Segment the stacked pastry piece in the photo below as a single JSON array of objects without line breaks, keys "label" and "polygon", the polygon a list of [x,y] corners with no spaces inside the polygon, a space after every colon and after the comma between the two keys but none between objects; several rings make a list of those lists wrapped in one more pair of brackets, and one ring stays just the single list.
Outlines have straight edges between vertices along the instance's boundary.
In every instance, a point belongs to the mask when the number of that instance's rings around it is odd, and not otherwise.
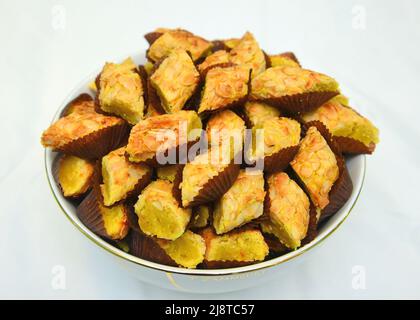
[{"label": "stacked pastry piece", "polygon": [[158,263],[188,268],[227,268],[260,262],[296,249],[312,241],[321,222],[337,212],[346,203],[352,192],[352,183],[346,167],[345,154],[372,154],[378,141],[378,130],[372,123],[349,106],[348,100],[341,94],[338,83],[331,77],[302,67],[292,52],[270,55],[263,51],[252,34],[248,32],[241,38],[209,41],[185,30],[160,28],[144,36],[150,45],[146,52],[147,64],[138,67],[130,57],[119,63],[107,63],[90,86],[91,94],[83,94],[73,100],[63,111],[60,119],[51,125],[42,135],[42,144],[58,152],[52,169],[64,196],[76,204],[78,217],[93,232],[141,258]]}]

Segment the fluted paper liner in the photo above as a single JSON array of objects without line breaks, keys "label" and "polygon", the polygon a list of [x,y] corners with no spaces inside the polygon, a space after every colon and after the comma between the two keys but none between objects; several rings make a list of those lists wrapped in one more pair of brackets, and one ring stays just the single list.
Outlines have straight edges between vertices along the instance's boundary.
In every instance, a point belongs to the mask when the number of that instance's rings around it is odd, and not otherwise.
[{"label": "fluted paper liner", "polygon": [[189,203],[187,207],[191,207],[209,203],[217,200],[222,197],[224,193],[226,193],[233,184],[239,174],[240,169],[240,165],[232,162],[221,172],[217,175],[211,178],[200,190],[198,195]]},{"label": "fluted paper liner", "polygon": [[180,165],[177,165],[177,167],[173,183],[172,194],[173,196],[177,201],[180,207],[181,205],[182,207],[182,193],[180,187],[180,185],[182,181],[182,176],[183,170],[185,165]]},{"label": "fluted paper liner", "polygon": [[288,167],[289,163],[293,160],[299,149],[299,145],[295,145],[297,146],[292,146],[284,148],[273,154],[269,156],[264,157],[264,171],[270,173],[282,171]]},{"label": "fluted paper liner", "polygon": [[146,34],[145,33],[144,37],[149,44],[150,45],[151,45],[164,33],[158,32],[150,32]]},{"label": "fluted paper liner", "polygon": [[178,264],[172,259],[166,253],[159,245],[154,238],[149,237],[141,233],[137,232],[131,232],[130,236],[129,245],[131,254],[140,258],[157,263],[172,266],[178,266]]},{"label": "fluted paper liner", "polygon": [[288,113],[295,114],[312,111],[322,105],[340,93],[337,91],[317,91],[315,92],[308,92],[299,94],[287,95],[277,98],[253,99],[251,100],[265,102],[280,109],[281,110]]},{"label": "fluted paper liner", "polygon": [[342,153],[349,154],[372,154],[374,151],[376,147],[375,143],[370,143],[368,147],[363,143],[362,142],[352,138],[348,137],[337,136],[333,136],[333,138],[340,149]]},{"label": "fluted paper liner", "polygon": [[137,200],[138,199],[129,199],[126,204],[128,209],[127,210],[127,218],[128,224],[130,228],[131,229],[136,232],[143,233],[141,229],[140,228],[138,221],[138,217],[134,210],[134,206]]},{"label": "fluted paper liner", "polygon": [[282,255],[290,251],[290,249],[288,248],[283,244],[281,242],[277,237],[271,234],[263,233],[262,233],[264,237],[264,241],[265,241],[269,248],[270,252],[276,254],[276,256]]},{"label": "fluted paper liner", "polygon": [[65,144],[56,150],[82,158],[91,160],[92,159],[97,159],[107,154],[111,151],[119,147],[127,136],[128,130],[128,126],[125,122],[103,128],[82,137],[76,139]]},{"label": "fluted paper liner", "polygon": [[305,237],[301,242],[301,246],[303,246],[309,243],[313,240],[315,239],[318,234],[318,225],[319,221],[318,220],[316,208],[313,204],[311,200],[310,200],[309,221],[308,229],[307,233]]},{"label": "fluted paper liner", "polygon": [[212,43],[212,53],[216,52],[217,51],[224,50],[228,52],[231,50],[223,41],[224,40],[213,40]]},{"label": "fluted paper liner", "polygon": [[99,207],[100,199],[98,196],[97,190],[93,189],[80,204],[77,208],[76,212],[81,222],[93,232],[98,235],[105,238],[109,238],[105,228],[103,217]]}]

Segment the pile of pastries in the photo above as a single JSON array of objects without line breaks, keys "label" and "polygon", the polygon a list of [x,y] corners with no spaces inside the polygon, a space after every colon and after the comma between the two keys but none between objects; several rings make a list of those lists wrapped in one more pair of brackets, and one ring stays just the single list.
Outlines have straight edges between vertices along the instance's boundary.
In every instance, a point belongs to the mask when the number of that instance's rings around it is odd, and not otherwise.
[{"label": "pile of pastries", "polygon": [[160,28],[144,36],[150,45],[145,54],[148,62],[138,67],[131,58],[117,62],[107,62],[88,88],[65,107],[59,119],[43,132],[41,140],[43,146],[58,151],[51,170],[63,195],[76,205],[78,218],[93,232],[123,250],[141,258],[158,263],[186,268],[227,268],[257,263],[295,250],[313,240],[320,225],[344,205],[352,193],[352,182],[346,167],[345,156],[352,154],[371,154],[379,140],[377,128],[367,119],[355,111],[341,92],[337,81],[331,77],[302,67],[292,52],[271,55],[263,51],[252,34],[248,31],[240,38],[209,41],[186,30]]}]

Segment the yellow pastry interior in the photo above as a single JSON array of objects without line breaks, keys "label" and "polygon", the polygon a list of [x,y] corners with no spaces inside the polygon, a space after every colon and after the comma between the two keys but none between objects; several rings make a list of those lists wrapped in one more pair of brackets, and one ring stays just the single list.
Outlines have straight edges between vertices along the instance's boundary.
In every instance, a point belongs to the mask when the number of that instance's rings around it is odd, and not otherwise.
[{"label": "yellow pastry interior", "polygon": [[117,115],[121,117],[131,124],[136,124],[143,118],[144,110],[144,90],[140,76],[136,70],[137,68],[135,64],[131,58],[128,58],[120,64],[110,63],[106,63],[101,72],[99,82],[100,89],[99,98],[100,107],[103,111]]},{"label": "yellow pastry interior", "polygon": [[142,192],[135,206],[135,213],[137,213],[139,225],[142,231],[147,235],[169,240],[174,240],[180,237],[185,231],[191,217],[191,210],[179,207],[178,203],[172,193],[173,184],[165,180],[156,180],[147,186]]},{"label": "yellow pastry interior", "polygon": [[305,122],[316,121],[320,121],[324,123],[331,133],[335,136],[347,137],[352,138],[361,142],[368,147],[372,143],[377,144],[379,141],[379,130],[366,118],[359,114],[351,108],[342,104],[339,99],[332,99],[314,111],[304,114],[303,118]]},{"label": "yellow pastry interior", "polygon": [[125,156],[125,146],[111,152],[102,158],[102,170],[103,184],[100,185],[101,192],[103,197],[104,205],[110,206],[119,201],[126,198],[127,195],[134,189],[141,179],[150,174],[151,169],[147,166],[143,164],[130,163]]},{"label": "yellow pastry interior", "polygon": [[217,236],[211,228],[208,228],[203,231],[202,235],[206,243],[206,249],[205,260],[210,261],[229,261],[248,262],[263,261],[268,254],[269,250],[268,246],[265,242],[262,233],[258,230],[254,229],[248,230],[242,230],[237,232],[233,232]]},{"label": "yellow pastry interior", "polygon": [[82,194],[86,192],[91,186],[93,173],[94,173],[94,168],[93,164],[89,161],[73,156],[69,155],[65,155],[59,160],[58,167],[58,180],[62,190],[64,197],[74,197]]},{"label": "yellow pastry interior", "polygon": [[290,179],[286,173],[282,172],[270,175],[268,179],[268,193],[270,205],[268,209],[269,221],[262,223],[262,231],[273,234],[285,245],[292,250],[300,247],[302,238],[304,239],[307,233],[309,222],[309,214],[310,202],[304,191],[300,188],[296,182]]},{"label": "yellow pastry interior", "polygon": [[286,55],[284,54],[279,54],[277,55],[270,55],[269,58],[271,65],[271,67],[282,67],[284,66],[297,67],[301,68],[300,67],[299,63],[298,63]]},{"label": "yellow pastry interior", "polygon": [[159,179],[167,180],[171,182],[174,182],[174,180],[179,169],[179,166],[177,165],[168,165],[164,166],[157,168],[157,175]]},{"label": "yellow pastry interior", "polygon": [[308,191],[310,196],[316,207],[323,209],[329,204],[329,193],[332,187],[339,176],[339,170],[335,154],[333,152],[324,138],[316,128],[312,126],[308,130],[305,137],[302,139],[298,153],[291,163],[292,168],[303,182]]},{"label": "yellow pastry interior", "polygon": [[129,228],[126,208],[122,203],[121,205],[117,205],[109,208],[104,206],[100,205],[100,209],[103,219],[106,232],[111,239],[115,240],[119,240],[124,238],[128,234]]},{"label": "yellow pastry interior", "polygon": [[168,114],[181,110],[187,101],[193,94],[200,80],[200,76],[191,58],[185,50],[173,50],[163,61],[152,75],[150,78],[152,86],[155,88],[162,102],[162,106]]},{"label": "yellow pastry interior", "polygon": [[158,243],[165,252],[170,257],[179,265],[186,268],[195,268],[199,264],[203,262],[206,249],[205,242],[203,238],[199,235],[188,230],[176,240],[172,241],[158,240]]},{"label": "yellow pastry interior", "polygon": [[250,221],[259,217],[263,214],[265,192],[264,187],[264,177],[262,171],[247,171],[243,168],[240,172],[236,180],[229,190],[216,202],[213,215],[213,225],[217,234],[222,234],[230,231],[249,222]]}]

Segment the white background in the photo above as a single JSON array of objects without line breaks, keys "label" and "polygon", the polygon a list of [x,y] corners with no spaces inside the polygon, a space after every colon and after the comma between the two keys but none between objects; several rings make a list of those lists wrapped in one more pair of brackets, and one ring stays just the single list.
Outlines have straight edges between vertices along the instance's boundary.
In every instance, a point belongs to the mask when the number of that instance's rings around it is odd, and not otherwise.
[{"label": "white background", "polygon": [[[1,99],[0,136],[1,141],[0,192],[0,223],[2,234],[0,245],[0,298],[130,298],[140,299],[163,298],[235,298],[240,299],[269,298],[420,298],[420,220],[419,189],[420,173],[419,140],[420,2],[415,0],[397,1],[267,1],[207,1],[75,1],[10,1],[0,0],[0,95]],[[43,150],[39,142],[41,133],[48,125],[58,106],[76,84],[108,60],[145,50],[142,34],[160,27],[183,27],[207,38],[238,37],[247,30],[251,30],[268,53],[294,51],[304,66],[334,76],[349,88],[352,105],[369,117],[381,130],[381,141],[375,154],[368,158],[365,186],[358,203],[348,219],[333,236],[309,253],[305,263],[287,271],[287,277],[278,278],[268,284],[244,291],[216,296],[200,296],[163,290],[134,280],[103,251],[90,242],[76,230],[60,211],[48,188],[43,166]],[[67,281],[65,290],[54,290],[51,285],[52,268],[57,265],[65,266]],[[362,266],[366,273],[366,289],[356,291],[352,286],[354,266]]]}]

